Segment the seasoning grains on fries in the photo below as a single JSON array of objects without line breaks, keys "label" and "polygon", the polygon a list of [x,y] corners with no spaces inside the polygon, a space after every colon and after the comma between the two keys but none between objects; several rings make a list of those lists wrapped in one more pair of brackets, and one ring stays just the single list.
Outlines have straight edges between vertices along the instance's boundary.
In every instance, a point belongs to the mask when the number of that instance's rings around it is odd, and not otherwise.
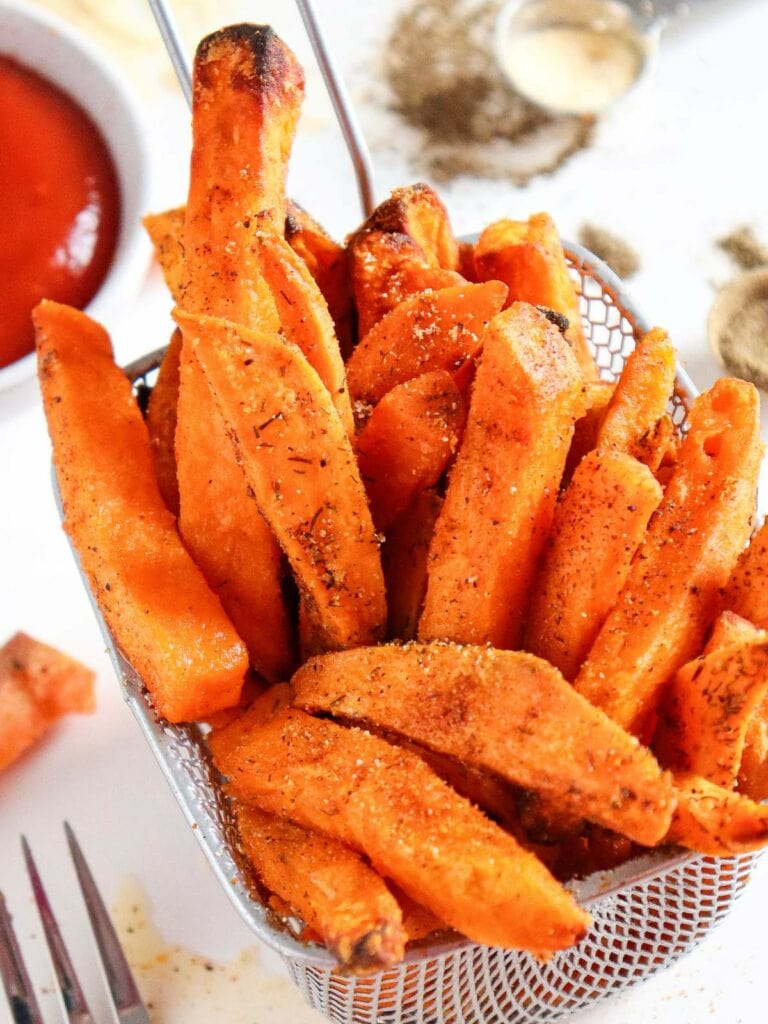
[{"label": "seasoning grains on fries", "polygon": [[706,629],[715,617],[722,590],[748,538],[754,511],[761,447],[759,438],[758,395],[752,384],[724,378],[696,400],[690,414],[690,428],[681,447],[678,463],[616,603],[609,613],[576,680],[576,689],[631,732],[640,732],[656,708],[664,684],[678,668],[701,650]]},{"label": "seasoning grains on fries", "polygon": [[149,688],[159,714],[174,722],[204,720],[209,714],[237,703],[248,664],[247,653],[220,604],[182,544],[156,483],[148,433],[126,377],[113,361],[110,341],[104,330],[77,309],[45,301],[35,309],[39,375],[64,513],[64,522],[105,619],[123,652]]},{"label": "seasoning grains on fries", "polygon": [[230,778],[229,790],[235,797],[329,835],[364,853],[376,870],[395,881],[410,896],[471,939],[491,945],[534,950],[544,955],[566,947],[583,936],[590,919],[535,857],[442,781],[419,757],[359,729],[349,729],[284,707],[252,727],[234,749],[225,741],[223,750],[213,734],[212,747],[217,767]]},{"label": "seasoning grains on fries", "polygon": [[715,856],[731,856],[756,850],[766,845],[768,838],[768,807],[738,793],[733,792],[692,773],[684,773],[675,777],[678,801],[667,840],[699,852]]},{"label": "seasoning grains on fries", "polygon": [[567,813],[595,821],[648,845],[658,842],[668,829],[673,807],[671,784],[649,751],[581,697],[548,662],[522,652],[438,643],[360,649],[311,659],[292,677],[296,704],[308,710],[383,728],[540,794]]},{"label": "seasoning grains on fries", "polygon": [[429,553],[427,593],[418,631],[420,640],[443,639],[508,648],[519,646],[524,613],[536,566],[547,537],[576,419],[585,411],[581,372],[567,342],[545,315],[527,304],[517,303],[493,319],[484,336],[482,360],[477,371],[463,443],[450,475],[448,487]]}]

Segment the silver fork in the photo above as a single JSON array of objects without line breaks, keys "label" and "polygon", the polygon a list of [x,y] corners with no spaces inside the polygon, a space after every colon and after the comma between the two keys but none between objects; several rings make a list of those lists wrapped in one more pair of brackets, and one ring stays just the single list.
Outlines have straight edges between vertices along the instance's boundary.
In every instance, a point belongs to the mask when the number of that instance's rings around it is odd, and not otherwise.
[{"label": "silver fork", "polygon": [[[121,1024],[149,1024],[149,1017],[106,909],[80,847],[70,826],[65,822],[64,829],[93,932],[99,957],[111,996],[114,1009]],[[67,1019],[72,1024],[95,1024],[62,937],[27,841],[22,837],[22,849]],[[0,974],[15,1024],[44,1024],[37,1000],[21,952],[3,895],[0,891]]]}]

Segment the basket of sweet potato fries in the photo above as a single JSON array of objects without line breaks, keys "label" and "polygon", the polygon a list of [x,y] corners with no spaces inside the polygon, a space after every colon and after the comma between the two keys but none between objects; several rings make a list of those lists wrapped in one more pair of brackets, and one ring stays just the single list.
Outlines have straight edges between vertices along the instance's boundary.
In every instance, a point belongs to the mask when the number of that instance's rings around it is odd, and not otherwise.
[{"label": "basket of sweet potato fries", "polygon": [[334,1021],[549,1021],[642,979],[692,948],[732,906],[768,833],[768,550],[765,529],[752,537],[761,451],[757,391],[744,381],[724,379],[696,398],[664,331],[644,324],[611,272],[581,248],[563,245],[548,215],[492,223],[472,242],[456,242],[444,205],[427,185],[398,189],[340,247],[284,191],[304,77],[292,53],[268,27],[240,25],[218,31],[199,44],[194,67],[193,150],[188,204],[145,221],[176,305],[171,344],[122,372],[103,328],[75,309],[44,301],[35,312],[40,376],[64,521],[107,637],[125,694],[207,855],[242,916],[283,957],[306,998]]}]

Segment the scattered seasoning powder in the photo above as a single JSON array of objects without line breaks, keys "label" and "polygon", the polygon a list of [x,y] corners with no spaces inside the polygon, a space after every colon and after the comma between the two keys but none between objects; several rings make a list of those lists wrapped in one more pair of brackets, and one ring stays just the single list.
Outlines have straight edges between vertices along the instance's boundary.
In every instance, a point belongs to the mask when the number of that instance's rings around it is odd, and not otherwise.
[{"label": "scattered seasoning powder", "polygon": [[585,223],[580,228],[578,238],[579,243],[587,248],[610,267],[620,278],[625,279],[637,273],[641,264],[639,256],[632,246],[619,236],[607,230],[593,224]]},{"label": "scattered seasoning powder", "polygon": [[594,122],[593,117],[549,115],[514,91],[497,68],[494,52],[495,21],[503,0],[411,0],[396,18],[385,49],[385,75],[393,97],[393,108],[406,122],[422,132],[423,145],[418,156],[433,179],[445,182],[464,174],[506,180],[522,186],[537,174],[554,171],[572,154],[590,144]]},{"label": "scattered seasoning powder", "polygon": [[739,268],[743,270],[754,269],[761,266],[768,265],[768,248],[758,240],[752,227],[748,225],[741,225],[716,241],[718,247],[728,254]]},{"label": "scattered seasoning powder", "polygon": [[754,298],[734,314],[722,331],[718,340],[718,349],[721,357],[730,374],[752,382],[763,390],[768,390],[768,290],[765,295]]}]

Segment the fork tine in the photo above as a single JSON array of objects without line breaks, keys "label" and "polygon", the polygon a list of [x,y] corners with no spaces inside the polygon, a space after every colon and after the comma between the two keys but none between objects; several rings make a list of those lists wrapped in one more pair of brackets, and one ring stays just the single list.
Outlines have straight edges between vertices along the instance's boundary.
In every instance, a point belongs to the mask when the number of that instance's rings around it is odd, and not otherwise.
[{"label": "fork tine", "polygon": [[0,973],[10,1008],[14,1024],[43,1024],[43,1020],[19,947],[12,924],[11,916],[7,908],[3,894],[0,891]]},{"label": "fork tine", "polygon": [[149,1024],[149,1016],[141,997],[111,921],[79,845],[69,824],[65,822],[64,829],[90,920],[100,958],[118,1017],[122,1024]]},{"label": "fork tine", "polygon": [[93,1019],[61,934],[26,838],[22,835],[21,842],[24,859],[59,987],[67,1017],[74,1024],[92,1024]]}]

